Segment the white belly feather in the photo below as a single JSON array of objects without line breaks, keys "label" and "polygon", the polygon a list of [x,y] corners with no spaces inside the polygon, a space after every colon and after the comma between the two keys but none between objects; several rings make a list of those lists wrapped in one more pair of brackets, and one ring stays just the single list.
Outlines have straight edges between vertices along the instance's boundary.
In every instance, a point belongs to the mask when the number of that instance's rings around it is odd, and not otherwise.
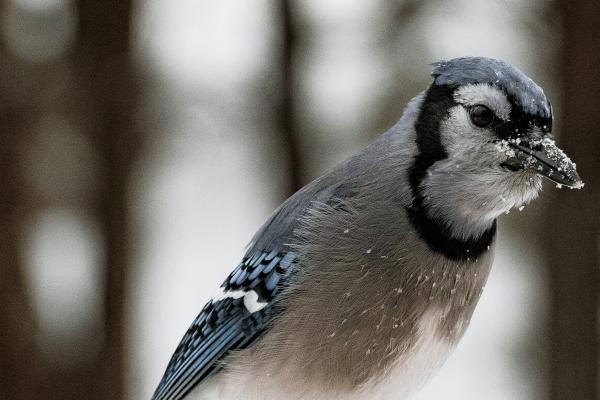
[{"label": "white belly feather", "polygon": [[[407,354],[400,355],[393,367],[379,378],[371,380],[354,392],[335,393],[324,387],[318,387],[293,373],[293,369],[278,374],[262,373],[253,370],[246,374],[238,371],[231,373],[226,370],[199,385],[187,398],[187,400],[280,400],[284,399],[301,400],[402,400],[410,398],[444,362],[456,344],[450,343],[436,334],[441,317],[445,314],[442,309],[430,311],[423,316],[419,324],[420,338]],[[258,380],[257,376],[265,378]]]}]

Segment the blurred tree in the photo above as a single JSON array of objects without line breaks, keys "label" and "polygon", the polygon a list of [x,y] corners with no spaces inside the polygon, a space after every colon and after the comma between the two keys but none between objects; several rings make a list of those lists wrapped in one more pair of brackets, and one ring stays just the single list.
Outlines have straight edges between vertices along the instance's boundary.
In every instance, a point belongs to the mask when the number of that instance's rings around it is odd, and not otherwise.
[{"label": "blurred tree", "polygon": [[281,78],[280,87],[280,95],[277,119],[280,131],[283,137],[283,143],[289,170],[289,184],[290,188],[288,193],[284,193],[284,198],[294,193],[303,186],[302,177],[303,172],[301,155],[299,149],[296,124],[293,117],[294,113],[294,87],[295,83],[294,70],[294,60],[297,44],[297,30],[294,23],[293,14],[293,5],[291,0],[282,0],[275,4],[278,8],[279,20],[281,25],[280,56],[280,74]]},{"label": "blurred tree", "polygon": [[600,3],[596,0],[564,0],[557,4],[564,23],[564,35],[560,52],[560,79],[562,87],[562,108],[561,113],[562,131],[566,133],[561,139],[561,147],[578,162],[578,170],[586,184],[583,190],[575,192],[558,192],[549,210],[545,231],[549,233],[547,244],[547,255],[551,273],[553,317],[552,326],[552,398],[556,400],[594,400],[600,398],[598,387],[599,348],[598,327],[598,303],[600,291],[599,254],[600,220],[598,214],[600,195],[600,138],[598,134],[597,109],[600,102],[600,76],[597,71],[600,64],[600,35],[597,30],[600,25]]},{"label": "blurred tree", "polygon": [[16,150],[20,147],[21,132],[26,114],[23,103],[16,100],[14,96],[14,75],[7,71],[15,71],[13,61],[2,46],[0,50],[0,71],[7,72],[0,75],[0,189],[0,255],[0,329],[0,399],[23,400],[35,399],[40,393],[41,366],[36,341],[36,326],[24,280],[21,258],[21,233],[25,213],[20,172],[18,168],[19,155]]},{"label": "blurred tree", "polygon": [[[37,323],[32,307],[24,274],[22,258],[23,237],[23,229],[28,213],[29,204],[23,183],[19,150],[23,143],[23,132],[27,127],[29,114],[38,97],[34,94],[26,96],[35,84],[35,70],[24,68],[24,64],[7,50],[6,41],[1,41],[0,46],[0,248],[0,346],[0,399],[23,400],[35,399],[43,393],[44,371],[37,342]],[[0,16],[4,16],[8,3],[0,0]]]},{"label": "blurred tree", "polygon": [[[423,23],[424,16],[428,6],[436,0],[384,0],[381,6],[387,10],[384,26],[380,27],[379,54],[386,59],[386,65],[392,70],[390,82],[384,88],[371,113],[367,131],[372,135],[378,135],[391,127],[400,117],[407,103],[429,83],[429,77],[421,73],[424,66],[430,61],[425,38],[411,34],[411,29]],[[404,57],[408,49],[403,40],[410,40],[413,44],[410,58]]]},{"label": "blurred tree", "polygon": [[99,151],[103,178],[100,187],[100,194],[96,212],[102,227],[105,245],[104,320],[105,341],[98,371],[98,382],[103,398],[117,400],[124,397],[124,364],[125,360],[124,337],[125,330],[124,311],[124,296],[129,261],[128,246],[130,230],[127,193],[131,166],[139,146],[133,125],[133,113],[137,88],[133,78],[130,57],[130,32],[132,9],[132,1],[113,0],[100,2],[93,0],[78,0],[77,5],[79,28],[73,60],[88,102],[85,114],[87,129]]}]

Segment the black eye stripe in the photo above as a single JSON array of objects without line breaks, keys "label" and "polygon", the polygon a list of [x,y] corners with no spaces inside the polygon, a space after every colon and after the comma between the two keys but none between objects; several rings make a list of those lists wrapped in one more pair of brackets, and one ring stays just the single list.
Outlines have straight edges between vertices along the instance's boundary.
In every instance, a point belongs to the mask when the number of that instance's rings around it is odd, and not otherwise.
[{"label": "black eye stripe", "polygon": [[500,124],[495,128],[497,134],[500,138],[505,139],[521,137],[528,134],[533,130],[538,129],[545,135],[550,135],[552,131],[552,117],[541,116],[522,113],[517,110],[511,114],[510,119]]},{"label": "black eye stripe", "polygon": [[552,132],[552,107],[550,103],[546,98],[538,99],[537,103],[545,103],[546,107],[539,107],[532,109],[528,104],[524,104],[511,93],[507,93],[507,97],[511,105],[512,109],[508,120],[496,127],[497,136],[502,139],[516,138],[526,135],[534,129],[538,129],[547,136]]}]

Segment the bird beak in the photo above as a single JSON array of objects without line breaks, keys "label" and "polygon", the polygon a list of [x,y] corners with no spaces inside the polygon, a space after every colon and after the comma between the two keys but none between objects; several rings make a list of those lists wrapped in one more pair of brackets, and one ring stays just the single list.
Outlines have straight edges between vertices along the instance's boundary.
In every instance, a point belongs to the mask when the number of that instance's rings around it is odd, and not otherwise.
[{"label": "bird beak", "polygon": [[570,160],[568,156],[556,145],[555,141],[546,136],[545,138],[537,140],[532,140],[520,138],[508,140],[508,145],[512,151],[509,155],[509,159],[502,164],[512,170],[518,170],[527,169],[535,171],[540,175],[554,182],[558,185],[562,185],[572,188],[581,189],[584,185],[576,170],[576,164]]}]

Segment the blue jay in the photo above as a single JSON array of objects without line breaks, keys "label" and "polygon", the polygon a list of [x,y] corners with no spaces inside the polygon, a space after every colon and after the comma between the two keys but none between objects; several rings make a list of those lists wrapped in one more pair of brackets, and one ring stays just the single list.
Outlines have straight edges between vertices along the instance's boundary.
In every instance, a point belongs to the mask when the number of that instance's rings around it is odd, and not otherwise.
[{"label": "blue jay", "polygon": [[399,122],[366,148],[295,193],[277,209],[252,240],[243,259],[221,286],[221,292],[206,304],[180,342],[152,399],[156,400],[207,399],[269,400],[274,399],[407,399],[439,368],[464,334],[485,283],[494,255],[497,217],[536,198],[544,176],[559,186],[578,188],[583,186],[573,163],[552,140],[552,109],[541,88],[523,73],[505,62],[488,58],[466,57],[433,64],[433,83],[409,103]]}]

